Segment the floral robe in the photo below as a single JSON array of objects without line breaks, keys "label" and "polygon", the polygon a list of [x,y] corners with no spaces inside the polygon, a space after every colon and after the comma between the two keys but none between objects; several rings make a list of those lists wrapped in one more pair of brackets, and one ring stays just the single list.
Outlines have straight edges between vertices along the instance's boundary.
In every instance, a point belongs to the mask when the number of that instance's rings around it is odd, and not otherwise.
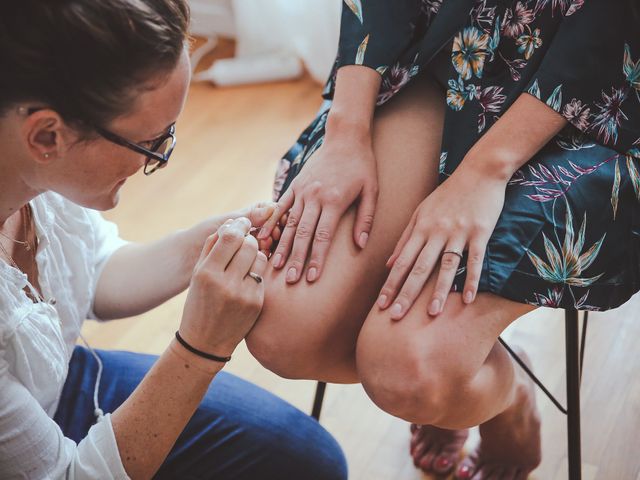
[{"label": "floral robe", "polygon": [[[507,187],[505,205],[487,248],[480,288],[519,302],[551,307],[602,310],[620,305],[640,289],[640,0],[344,0],[338,58],[324,92],[326,101],[318,115],[283,159],[276,175],[274,195],[277,199],[324,140],[324,127],[331,104],[337,69],[345,65],[362,65],[376,70],[383,77],[377,105],[383,105],[423,71],[444,79],[443,101],[447,103],[440,166],[440,182],[446,181],[470,149],[523,92],[534,96],[566,118],[570,125],[516,172]],[[465,260],[453,284],[456,291],[464,286]],[[437,54],[444,50],[450,61],[436,68]]]}]

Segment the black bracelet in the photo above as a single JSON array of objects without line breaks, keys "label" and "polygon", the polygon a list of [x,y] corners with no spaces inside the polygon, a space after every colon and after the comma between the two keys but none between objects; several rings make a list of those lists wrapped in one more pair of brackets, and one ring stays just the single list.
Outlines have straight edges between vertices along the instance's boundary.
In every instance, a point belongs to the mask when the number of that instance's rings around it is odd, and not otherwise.
[{"label": "black bracelet", "polygon": [[222,357],[207,353],[199,350],[195,348],[190,345],[180,336],[179,331],[175,331],[175,336],[179,343],[185,348],[189,351],[197,355],[206,359],[225,363],[231,361],[231,356],[226,357]]}]

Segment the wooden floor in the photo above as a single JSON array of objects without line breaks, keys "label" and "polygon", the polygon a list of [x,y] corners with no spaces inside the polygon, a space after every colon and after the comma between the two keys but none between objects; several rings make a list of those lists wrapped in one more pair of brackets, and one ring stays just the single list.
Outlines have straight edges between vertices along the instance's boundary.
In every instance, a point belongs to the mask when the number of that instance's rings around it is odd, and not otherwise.
[{"label": "wooden floor", "polygon": [[[139,176],[130,180],[124,188],[120,206],[105,216],[119,224],[123,237],[138,242],[149,241],[175,229],[188,226],[207,216],[245,206],[255,201],[271,198],[271,184],[277,161],[312,117],[320,102],[320,87],[307,79],[295,82],[222,89],[200,84],[192,87],[186,109],[177,126],[178,146],[169,168],[151,177]],[[640,480],[640,383],[638,379],[640,326],[640,298],[636,297],[615,312],[592,315],[589,329],[583,385],[583,446],[584,478],[601,480],[624,479]],[[347,454],[352,480],[412,480],[425,478],[413,466],[408,455],[409,430],[407,424],[380,411],[370,402],[360,387],[329,385],[321,423],[337,437]],[[93,347],[160,353],[168,343],[179,322],[185,296],[181,296],[140,317],[104,324],[86,322],[84,332]],[[521,319],[504,335],[507,340],[522,345],[530,354],[536,372],[564,402],[564,357],[562,312],[541,309]],[[305,411],[310,411],[315,382],[283,380],[263,369],[248,353],[243,344],[226,370],[267,388]],[[546,398],[539,394],[538,401],[543,417],[543,463],[531,478],[545,479],[566,479],[565,419]]]}]

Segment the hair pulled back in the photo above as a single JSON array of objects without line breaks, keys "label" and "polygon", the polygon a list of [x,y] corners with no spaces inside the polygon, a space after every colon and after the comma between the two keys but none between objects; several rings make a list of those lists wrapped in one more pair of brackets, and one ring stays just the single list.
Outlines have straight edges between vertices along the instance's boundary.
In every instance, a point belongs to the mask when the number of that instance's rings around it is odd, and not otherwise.
[{"label": "hair pulled back", "polygon": [[175,67],[184,47],[189,23],[189,11],[186,0],[20,0],[4,2],[0,16],[0,116],[18,103],[33,102],[53,108],[67,122],[82,130],[92,125],[105,125],[131,109],[137,94],[149,87],[148,82],[156,76],[169,73]]}]

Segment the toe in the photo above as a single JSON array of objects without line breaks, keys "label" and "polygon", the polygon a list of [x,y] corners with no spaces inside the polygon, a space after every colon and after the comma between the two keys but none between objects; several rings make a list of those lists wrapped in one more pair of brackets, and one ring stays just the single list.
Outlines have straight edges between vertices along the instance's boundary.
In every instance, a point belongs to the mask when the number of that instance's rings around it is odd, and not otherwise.
[{"label": "toe", "polygon": [[466,458],[458,467],[455,473],[455,480],[470,480],[475,472],[475,467],[473,463]]},{"label": "toe", "polygon": [[431,437],[428,433],[428,430],[421,426],[416,426],[412,425],[412,433],[410,443],[410,451],[413,456],[419,444],[424,443],[428,443],[427,444],[431,442]]},{"label": "toe", "polygon": [[412,455],[414,461],[414,465],[419,468],[420,467],[420,463],[422,459],[429,448],[429,444],[425,441],[421,441],[423,442],[418,443],[413,451]]},{"label": "toe", "polygon": [[445,475],[451,472],[451,471],[455,465],[455,459],[451,455],[442,453],[434,458],[432,467],[434,472],[441,475]]},{"label": "toe", "polygon": [[431,448],[427,450],[420,460],[419,464],[419,468],[426,472],[433,472],[433,465],[435,458],[439,452]]},{"label": "toe", "polygon": [[460,458],[466,437],[459,443],[449,444],[445,444],[434,460],[433,468],[436,473],[443,475],[448,474],[454,469]]},{"label": "toe", "polygon": [[414,454],[413,453],[416,449],[418,445],[425,442],[425,439],[423,435],[421,435],[419,431],[412,435],[410,442],[410,450],[412,455]]}]

